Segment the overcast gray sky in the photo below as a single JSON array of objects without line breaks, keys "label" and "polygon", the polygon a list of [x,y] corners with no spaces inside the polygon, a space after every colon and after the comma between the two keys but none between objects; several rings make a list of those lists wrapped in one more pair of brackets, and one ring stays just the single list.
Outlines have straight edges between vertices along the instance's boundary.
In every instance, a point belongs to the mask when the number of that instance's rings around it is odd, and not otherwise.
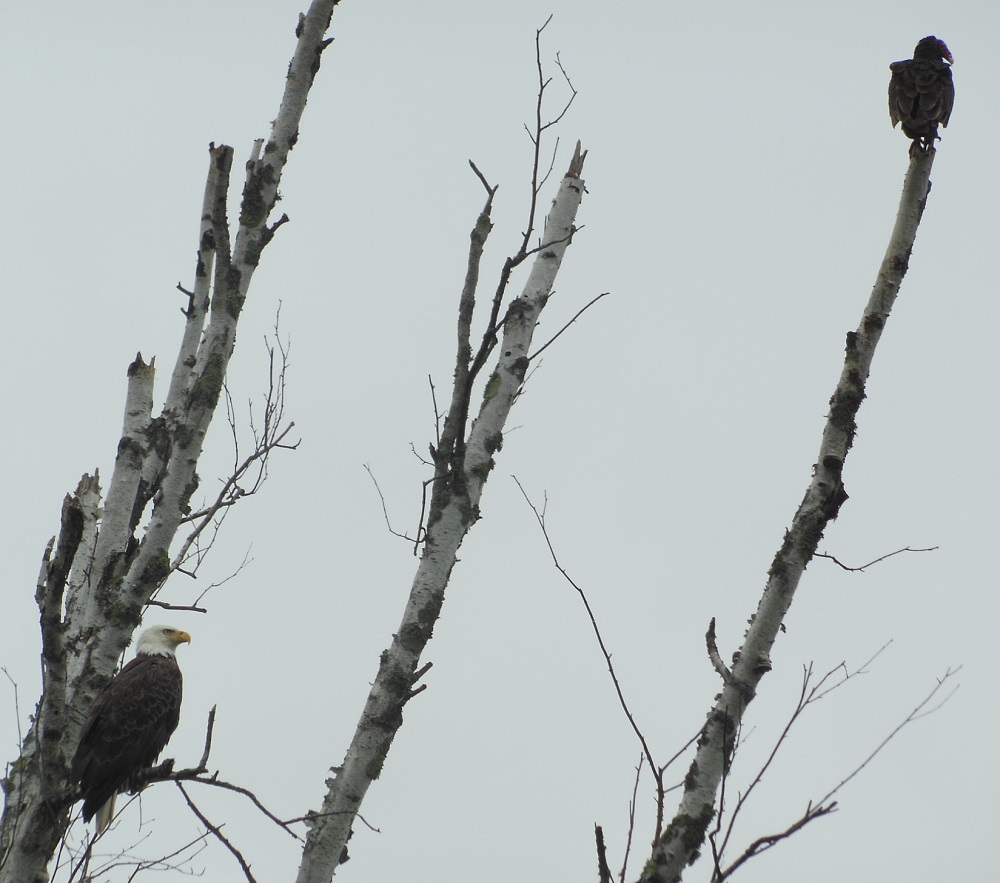
[{"label": "overcast gray sky", "polygon": [[[620,711],[579,600],[550,565],[542,537],[511,476],[538,501],[548,494],[550,531],[563,562],[588,592],[635,714],[658,757],[666,759],[698,729],[718,687],[702,638],[715,615],[724,657],[737,647],[783,532],[806,488],[847,333],[857,325],[890,233],[907,160],[907,139],[889,127],[886,66],[933,32],[954,52],[957,102],[933,169],[933,187],[903,290],[880,346],[845,477],[849,499],[821,548],[855,565],[908,545],[939,550],[898,556],[857,575],[816,559],[806,574],[747,723],[752,729],[729,788],[745,787],[794,708],[804,665],[857,667],[891,640],[869,671],[808,712],[743,814],[734,847],[785,827],[857,765],[950,669],[961,665],[961,690],[939,711],[907,728],[839,796],[840,810],[746,867],[742,882],[785,880],[985,879],[991,869],[997,762],[996,404],[998,303],[990,262],[997,246],[998,12],[993,2],[694,4],[515,0],[502,4],[343,1],[281,190],[291,219],[267,249],[250,293],[229,381],[238,404],[260,396],[267,376],[264,342],[278,308],[292,351],[287,404],[302,446],[275,459],[265,490],[235,511],[196,584],[175,576],[164,597],[183,604],[236,569],[249,549],[252,563],[206,598],[209,614],[152,614],[195,635],[180,654],[187,687],[182,720],[167,753],[190,765],[200,754],[208,708],[219,705],[212,766],[287,818],[319,805],[328,768],[342,759],[382,651],[398,623],[415,564],[411,547],[389,535],[365,463],[377,474],[395,528],[414,530],[426,471],[414,457],[434,437],[427,374],[443,392],[451,378],[455,314],[470,229],[484,200],[469,157],[499,189],[483,284],[489,290],[524,226],[534,93],[533,32],[553,12],[542,48],[552,76],[557,50],[580,95],[560,127],[559,172],[578,137],[589,150],[581,233],[570,250],[539,334],[545,339],[598,292],[612,292],[548,350],[519,404],[425,660],[435,663],[362,813],[379,834],[357,825],[343,879],[594,880],[593,823],[604,824],[613,868],[621,862],[638,745]],[[170,4],[8,4],[0,37],[0,81],[7,124],[3,255],[8,330],[0,361],[6,389],[3,665],[18,686],[22,728],[39,685],[35,577],[64,494],[95,466],[110,477],[121,422],[127,366],[138,350],[157,359],[161,397],[182,327],[177,282],[191,284],[209,140],[234,145],[237,170],[276,112],[300,6],[293,3],[177,0]],[[202,806],[244,852],[261,882],[293,879],[300,846],[231,795],[198,790]],[[138,855],[197,836],[199,827],[174,788],[156,786],[106,843],[125,847],[156,829]],[[208,496],[232,459],[226,425],[216,422],[200,472]],[[213,843],[191,863],[215,882],[243,879],[231,857]],[[651,783],[641,780],[633,878],[654,824]],[[0,692],[2,756],[16,757],[18,732],[10,684]],[[705,858],[684,879],[707,880]]]}]

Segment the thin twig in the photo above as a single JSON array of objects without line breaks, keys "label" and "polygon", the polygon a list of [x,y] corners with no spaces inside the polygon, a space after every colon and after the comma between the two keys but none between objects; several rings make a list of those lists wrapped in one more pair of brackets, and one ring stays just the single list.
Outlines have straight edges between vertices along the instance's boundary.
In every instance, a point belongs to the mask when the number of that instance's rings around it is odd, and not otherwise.
[{"label": "thin twig", "polygon": [[954,694],[961,685],[955,685],[953,689],[931,708],[925,708],[937,694],[942,687],[962,669],[960,665],[957,669],[947,669],[944,675],[939,678],[935,686],[927,695],[879,744],[852,772],[820,799],[816,804],[823,804],[842,789],[849,782],[862,771],[905,726],[939,710]]},{"label": "thin twig", "polygon": [[[813,666],[804,668],[803,681],[798,704],[766,761],[747,790],[741,797],[731,817],[721,847],[716,850],[715,835],[720,827],[710,836],[715,862],[712,883],[719,883],[728,878],[749,859],[765,851],[814,820],[836,811],[838,806],[837,801],[831,799],[870,763],[879,752],[908,724],[936,711],[953,696],[957,686],[934,706],[926,708],[944,684],[961,669],[947,670],[927,696],[882,741],[853,771],[819,800],[809,802],[802,817],[780,833],[758,838],[747,847],[737,860],[723,870],[721,860],[733,831],[736,817],[774,759],[779,748],[786,738],[791,727],[807,706],[816,702],[858,675],[867,673],[867,667],[887,648],[888,642],[855,671],[848,671],[842,663],[829,671],[809,689]],[[839,671],[843,671],[842,677],[828,687],[823,685]]]},{"label": "thin twig", "polygon": [[210,583],[196,598],[194,603],[197,604],[202,600],[209,591],[225,584],[236,577],[239,573],[254,560],[249,556],[253,546],[247,548],[247,550],[241,563],[234,571],[219,581]]},{"label": "thin twig", "polygon": [[[317,818],[347,814],[351,810],[342,810],[329,812],[309,811],[305,815],[285,820],[285,824],[289,825],[302,822],[310,823]],[[371,831],[375,833],[382,833],[380,829],[370,824],[361,813],[355,813],[354,817],[358,819]]]},{"label": "thin twig", "polygon": [[611,655],[606,646],[595,616],[584,591],[573,579],[560,563],[547,531],[544,512],[540,512],[530,499],[518,479],[513,477],[515,482],[532,511],[541,530],[554,565],[570,585],[575,589],[582,601],[603,655],[620,704],[631,726],[641,745],[646,760],[655,778],[657,774],[657,766],[645,738],[636,721],[625,699],[611,659]]},{"label": "thin twig", "polygon": [[[20,714],[18,686],[5,666],[0,669],[12,685],[14,696],[15,717],[17,732],[17,745],[23,745],[23,737]],[[8,846],[0,858],[0,870],[5,863],[16,840],[19,817],[15,817]],[[17,764],[18,788],[19,792],[23,790],[24,764]]]},{"label": "thin twig", "polygon": [[404,539],[408,542],[415,542],[414,539],[405,534],[395,531],[391,526],[385,499],[377,480],[368,464],[364,464],[364,469],[369,475],[375,487],[380,499],[385,522],[388,530],[390,534],[398,538]]},{"label": "thin twig", "polygon": [[209,713],[207,722],[205,742],[202,756],[199,762],[199,768],[206,769],[211,750],[217,707],[217,705],[213,705]]},{"label": "thin twig", "polygon": [[[184,540],[171,563],[171,570],[193,575],[213,545],[229,508],[241,500],[257,493],[267,478],[270,455],[276,450],[296,450],[301,441],[290,443],[285,440],[295,425],[293,421],[283,426],[286,379],[289,366],[290,346],[281,340],[279,303],[274,325],[274,344],[265,339],[268,361],[269,387],[264,400],[262,424],[259,429],[255,421],[253,403],[249,408],[249,421],[254,440],[253,452],[241,459],[235,407],[228,386],[223,386],[227,418],[233,443],[233,464],[231,472],[212,503],[183,517],[181,523],[192,523],[194,527]],[[210,526],[214,528],[206,545],[201,536]],[[195,566],[186,570],[182,566],[191,558],[195,558]],[[253,472],[248,488],[241,484],[246,476]]]},{"label": "thin twig", "polygon": [[216,705],[209,712],[203,754],[196,767],[176,771],[172,770],[173,760],[166,761],[142,776],[142,782],[165,781],[172,781],[176,782],[189,781],[221,788],[238,793],[246,797],[256,806],[259,811],[297,840],[303,839],[289,828],[289,824],[267,809],[255,794],[247,788],[219,779],[217,772],[210,776],[206,776],[212,744],[216,713]]},{"label": "thin twig", "polygon": [[905,547],[884,555],[869,562],[861,566],[853,567],[845,565],[834,556],[830,554],[822,552],[817,552],[813,557],[820,558],[824,558],[832,561],[844,570],[852,572],[862,572],[872,566],[896,555],[906,552],[927,552],[939,549],[939,545],[934,547],[918,548]]},{"label": "thin twig", "polygon": [[766,851],[781,841],[788,838],[814,820],[836,812],[838,803],[834,802],[826,806],[813,807],[811,803],[801,818],[782,832],[758,838],[750,844],[741,856],[731,865],[723,871],[716,866],[716,870],[713,874],[712,883],[720,883],[733,875],[737,869],[750,859]]},{"label": "thin twig", "polygon": [[625,883],[626,876],[629,857],[635,829],[635,816],[636,812],[638,788],[642,769],[642,757],[636,767],[636,775],[633,788],[633,793],[629,805],[629,822],[622,866],[619,873],[619,879],[620,883]]},{"label": "thin twig", "polygon": [[539,176],[541,137],[543,131],[542,116],[544,93],[550,81],[545,76],[541,58],[540,41],[541,35],[553,18],[551,13],[541,27],[536,30],[535,44],[536,66],[538,81],[538,86],[535,109],[534,132],[529,131],[529,137],[532,141],[533,151],[531,186],[527,224],[524,232],[520,252],[526,250],[534,229],[540,183]]},{"label": "thin twig", "polygon": [[604,297],[610,294],[610,292],[603,292],[595,297],[580,309],[562,328],[541,347],[534,353],[528,356],[529,362],[537,357],[572,325],[581,315],[598,301]]},{"label": "thin twig", "polygon": [[254,804],[256,808],[295,839],[301,841],[301,837],[289,828],[289,824],[267,809],[255,794],[247,788],[219,779],[216,773],[207,777],[202,775],[194,776],[184,775],[189,771],[180,771],[182,772],[169,777],[172,781],[189,781],[220,788],[238,793],[246,797]]},{"label": "thin twig", "polygon": [[[886,643],[854,671],[849,671],[843,661],[827,672],[813,685],[813,665],[804,666],[799,698],[795,707],[767,758],[745,791],[740,796],[728,822],[725,835],[720,846],[716,850],[716,838],[722,827],[723,809],[720,803],[715,830],[710,838],[717,870],[721,873],[721,862],[733,834],[737,818],[776,757],[779,750],[788,738],[792,728],[806,708],[859,675],[867,673],[869,667],[885,650],[890,644]],[[827,686],[838,672],[842,673],[840,678]],[[728,777],[724,777],[722,784],[723,790]]]},{"label": "thin twig", "polygon": [[578,94],[561,60],[560,53],[557,52],[555,57],[557,66],[562,74],[567,85],[571,93],[570,97],[559,114],[542,128],[542,131],[559,123],[568,111]]},{"label": "thin twig", "polygon": [[483,185],[492,200],[492,198],[500,185],[491,186],[485,176],[476,165],[473,160],[469,159],[469,164]]},{"label": "thin twig", "polygon": [[154,599],[150,599],[147,606],[156,606],[162,609],[173,611],[179,611],[203,613],[208,613],[207,608],[194,605],[177,605],[171,604]]},{"label": "thin twig", "polygon": [[435,421],[435,446],[440,447],[440,422],[441,418],[436,399],[436,390],[431,375],[428,375],[428,381],[431,395]]},{"label": "thin twig", "polygon": [[208,820],[191,799],[181,782],[176,783],[189,807],[210,833],[214,835],[230,852],[236,859],[249,883],[256,883],[249,866],[242,854],[221,832],[221,826],[217,826]]}]

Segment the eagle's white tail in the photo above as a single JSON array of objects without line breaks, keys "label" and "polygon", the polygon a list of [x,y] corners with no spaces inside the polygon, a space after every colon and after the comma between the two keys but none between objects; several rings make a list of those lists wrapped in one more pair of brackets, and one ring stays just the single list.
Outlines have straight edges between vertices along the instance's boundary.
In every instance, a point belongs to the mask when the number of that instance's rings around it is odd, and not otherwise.
[{"label": "eagle's white tail", "polygon": [[96,835],[100,835],[107,829],[114,815],[117,791],[100,807],[95,816]]}]

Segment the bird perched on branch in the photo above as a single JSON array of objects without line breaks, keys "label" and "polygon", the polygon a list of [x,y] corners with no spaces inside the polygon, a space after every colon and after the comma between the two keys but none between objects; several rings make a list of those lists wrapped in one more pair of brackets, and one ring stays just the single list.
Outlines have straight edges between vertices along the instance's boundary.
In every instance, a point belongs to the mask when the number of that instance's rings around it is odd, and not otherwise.
[{"label": "bird perched on branch", "polygon": [[927,36],[919,41],[910,60],[898,61],[890,64],[891,75],[888,93],[890,117],[893,127],[902,122],[902,130],[912,141],[909,155],[914,156],[934,149],[934,141],[938,139],[937,126],[947,127],[954,101],[954,88],[951,68],[952,56],[946,44],[934,36]]},{"label": "bird perched on branch", "polygon": [[182,695],[182,676],[174,653],[178,645],[192,641],[187,632],[164,626],[154,626],[143,631],[138,640],[135,657],[113,678],[97,699],[85,724],[71,766],[72,780],[79,783],[84,802],[82,812],[85,822],[97,815],[96,829],[98,834],[106,829],[114,813],[115,798],[119,792],[139,790],[143,784],[137,777],[154,763],[178,725]]}]

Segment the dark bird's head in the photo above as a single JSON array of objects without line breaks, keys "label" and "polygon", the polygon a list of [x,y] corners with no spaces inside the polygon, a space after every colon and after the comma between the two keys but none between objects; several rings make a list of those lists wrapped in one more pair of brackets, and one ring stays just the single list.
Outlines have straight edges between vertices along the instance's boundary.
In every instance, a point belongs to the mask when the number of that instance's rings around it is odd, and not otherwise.
[{"label": "dark bird's head", "polygon": [[191,637],[187,632],[167,626],[152,626],[142,632],[137,643],[136,650],[136,655],[150,655],[175,656],[175,650],[182,643],[191,643]]},{"label": "dark bird's head", "polygon": [[943,60],[953,64],[953,58],[945,42],[932,35],[920,40],[914,50],[913,59],[925,59],[937,61]]}]

